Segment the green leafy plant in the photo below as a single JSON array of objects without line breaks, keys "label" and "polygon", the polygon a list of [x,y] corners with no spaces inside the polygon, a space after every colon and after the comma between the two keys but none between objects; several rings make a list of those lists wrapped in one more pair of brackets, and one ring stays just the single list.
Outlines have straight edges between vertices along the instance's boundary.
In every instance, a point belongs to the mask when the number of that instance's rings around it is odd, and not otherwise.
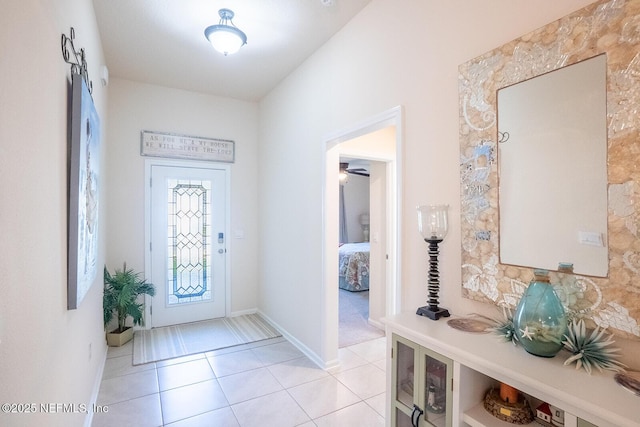
[{"label": "green leafy plant", "polygon": [[127,269],[125,262],[122,270],[116,269],[112,276],[105,265],[104,270],[104,287],[103,306],[104,324],[105,330],[115,315],[118,322],[118,329],[113,332],[121,333],[126,329],[125,324],[127,317],[131,317],[134,325],[144,324],[143,319],[143,304],[137,301],[139,296],[144,295],[155,296],[155,288],[153,284],[147,283],[140,273],[136,273],[131,269]]},{"label": "green leafy plant", "polygon": [[619,349],[609,347],[613,342],[612,335],[604,336],[606,329],[595,328],[589,336],[583,319],[572,321],[568,328],[568,332],[564,337],[564,348],[573,354],[563,364],[566,365],[576,362],[576,369],[584,368],[590,375],[593,367],[597,368],[601,373],[604,370],[610,370],[618,372],[624,372],[627,366],[615,359],[618,355]]},{"label": "green leafy plant", "polygon": [[502,317],[499,319],[493,319],[493,326],[489,329],[502,338],[505,341],[511,341],[514,345],[518,345],[518,337],[515,332],[515,329],[513,321],[513,315],[511,311],[505,307],[502,307]]}]

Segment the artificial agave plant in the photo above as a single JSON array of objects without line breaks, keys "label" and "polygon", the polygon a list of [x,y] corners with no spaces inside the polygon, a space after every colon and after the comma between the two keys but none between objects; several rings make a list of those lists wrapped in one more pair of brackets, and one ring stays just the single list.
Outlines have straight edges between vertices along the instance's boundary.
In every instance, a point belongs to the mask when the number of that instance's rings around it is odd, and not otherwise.
[{"label": "artificial agave plant", "polygon": [[584,320],[573,320],[568,327],[568,332],[564,337],[564,348],[573,354],[564,363],[566,366],[576,361],[576,369],[584,368],[590,375],[593,367],[597,368],[601,373],[604,370],[610,370],[618,372],[625,372],[626,365],[615,359],[618,355],[619,349],[608,347],[614,343],[611,335],[605,336],[606,329],[596,328],[589,336],[587,332]]},{"label": "artificial agave plant", "polygon": [[518,345],[518,338],[515,331],[513,320],[513,316],[512,311],[505,307],[502,307],[502,318],[498,319],[493,319],[494,325],[489,329],[502,338],[505,341],[511,341],[514,345]]}]

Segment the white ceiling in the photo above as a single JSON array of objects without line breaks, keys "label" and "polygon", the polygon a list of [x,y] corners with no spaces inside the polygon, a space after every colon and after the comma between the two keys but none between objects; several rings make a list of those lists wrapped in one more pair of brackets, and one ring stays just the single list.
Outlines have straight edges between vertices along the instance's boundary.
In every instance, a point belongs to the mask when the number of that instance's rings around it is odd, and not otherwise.
[{"label": "white ceiling", "polygon": [[[337,32],[372,0],[93,0],[95,10],[110,76],[165,86],[251,101],[259,100]],[[225,56],[215,51],[204,36],[204,28],[219,22],[218,11],[222,8],[229,8],[235,12],[233,23],[247,35],[247,43],[237,54]]]}]

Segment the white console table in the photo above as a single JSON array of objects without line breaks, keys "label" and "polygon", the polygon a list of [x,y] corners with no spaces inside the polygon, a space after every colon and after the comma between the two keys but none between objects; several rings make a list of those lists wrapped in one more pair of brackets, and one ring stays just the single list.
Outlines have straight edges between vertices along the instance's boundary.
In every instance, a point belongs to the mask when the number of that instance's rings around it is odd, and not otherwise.
[{"label": "white console table", "polygon": [[[499,420],[486,412],[482,406],[483,398],[487,390],[498,382],[504,382],[518,389],[525,394],[565,410],[565,427],[582,425],[583,420],[600,427],[640,427],[640,398],[617,384],[611,371],[600,372],[596,370],[590,376],[585,370],[575,370],[575,364],[567,366],[562,365],[570,353],[562,351],[554,358],[541,358],[529,354],[521,347],[502,341],[500,337],[492,333],[480,334],[461,331],[448,326],[446,317],[436,321],[410,313],[404,313],[383,319],[387,334],[387,351],[391,354],[394,334],[441,355],[453,361],[452,426],[491,426],[512,425]],[[391,391],[395,387],[393,383],[394,360],[388,357],[387,376],[387,409],[391,408]],[[391,417],[386,416],[389,425]]]}]

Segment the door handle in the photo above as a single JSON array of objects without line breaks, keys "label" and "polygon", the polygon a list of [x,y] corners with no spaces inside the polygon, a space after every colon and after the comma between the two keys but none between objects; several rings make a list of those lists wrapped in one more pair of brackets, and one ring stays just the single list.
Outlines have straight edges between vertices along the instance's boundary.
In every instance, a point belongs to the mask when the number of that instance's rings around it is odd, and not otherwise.
[{"label": "door handle", "polygon": [[414,408],[412,413],[411,416],[411,422],[413,427],[419,427],[418,425],[420,417],[424,412],[424,411],[420,409],[417,405],[414,404],[413,408]]}]

